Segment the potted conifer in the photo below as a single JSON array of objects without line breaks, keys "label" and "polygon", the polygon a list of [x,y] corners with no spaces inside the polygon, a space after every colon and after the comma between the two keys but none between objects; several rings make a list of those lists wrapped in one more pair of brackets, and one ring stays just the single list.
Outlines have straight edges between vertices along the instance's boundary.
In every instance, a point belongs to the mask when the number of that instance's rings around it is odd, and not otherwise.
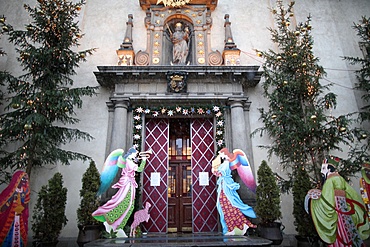
[{"label": "potted conifer", "polygon": [[257,172],[257,177],[258,185],[256,191],[256,204],[255,211],[260,221],[258,225],[258,231],[260,236],[267,239],[272,240],[274,245],[279,245],[283,241],[282,228],[281,230],[282,225],[281,222],[276,221],[281,218],[280,195],[280,191],[276,181],[276,179],[271,169],[267,164],[266,160],[263,160]]},{"label": "potted conifer", "polygon": [[319,238],[312,220],[311,216],[306,212],[304,207],[305,197],[308,191],[313,188],[313,186],[306,169],[302,168],[297,168],[292,190],[293,196],[293,210],[294,222],[295,228],[297,232],[296,238],[298,242],[298,246],[319,246]]},{"label": "potted conifer", "polygon": [[77,219],[78,223],[79,233],[77,240],[78,245],[81,247],[86,243],[90,242],[99,238],[100,236],[100,231],[102,226],[101,222],[97,221],[92,217],[92,213],[99,207],[100,203],[97,193],[100,186],[100,174],[96,166],[94,161],[91,161],[89,166],[83,175],[82,180],[82,188],[80,191],[80,195],[81,199],[79,207],[77,210]]},{"label": "potted conifer", "polygon": [[35,206],[33,215],[32,220],[32,230],[34,234],[33,238],[34,242],[33,241],[34,246],[39,246],[43,247],[48,246],[56,246],[61,231],[68,221],[65,213],[67,197],[67,188],[63,187],[63,177],[61,173],[58,172],[49,180],[47,185],[42,186],[38,194],[37,201]]}]

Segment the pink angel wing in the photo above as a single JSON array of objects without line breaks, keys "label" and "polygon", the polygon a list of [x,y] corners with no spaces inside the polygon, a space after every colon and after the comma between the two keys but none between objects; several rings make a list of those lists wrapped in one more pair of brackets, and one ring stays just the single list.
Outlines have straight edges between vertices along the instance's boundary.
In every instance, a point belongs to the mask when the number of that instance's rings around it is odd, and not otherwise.
[{"label": "pink angel wing", "polygon": [[234,151],[233,149],[234,157],[234,158],[230,160],[230,167],[232,170],[237,169],[239,175],[244,184],[252,191],[253,191],[255,194],[257,185],[255,180],[247,157],[243,151],[239,149],[235,149]]},{"label": "pink angel wing", "polygon": [[98,191],[98,196],[99,196],[106,192],[110,186],[114,179],[117,173],[119,168],[117,165],[118,158],[124,153],[123,149],[117,149],[113,151],[112,151],[106,159],[100,177],[101,184]]}]

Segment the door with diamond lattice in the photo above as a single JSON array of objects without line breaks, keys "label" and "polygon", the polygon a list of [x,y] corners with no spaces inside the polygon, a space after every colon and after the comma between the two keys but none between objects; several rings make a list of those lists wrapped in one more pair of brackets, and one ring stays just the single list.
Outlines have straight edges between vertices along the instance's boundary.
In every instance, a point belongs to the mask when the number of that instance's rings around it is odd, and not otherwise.
[{"label": "door with diamond lattice", "polygon": [[[182,123],[189,122],[188,136],[183,138],[182,143],[184,143],[182,156],[173,157],[173,150],[175,149],[172,145],[173,132],[169,131],[174,121],[165,119],[147,119],[146,126],[145,150],[152,149],[154,153],[149,160],[143,174],[143,194],[142,192],[143,204],[147,201],[151,203],[150,213],[151,217],[148,223],[144,223],[144,231],[166,233],[176,225],[179,232],[189,228],[193,232],[216,232],[217,228],[216,189],[216,178],[211,172],[211,162],[214,156],[214,148],[213,123],[212,119],[198,119],[178,120]],[[208,181],[208,185],[201,182],[199,178],[201,173],[207,173]],[[174,191],[174,184],[178,184],[183,191],[178,192]],[[159,178],[159,183],[155,184],[151,183],[154,177]],[[178,208],[177,214],[173,214],[174,208]],[[177,126],[175,132],[179,132],[179,126]],[[183,195],[189,195],[186,199]],[[176,206],[176,203],[181,204]]]},{"label": "door with diamond lattice", "polygon": [[[146,125],[145,144],[145,150],[151,149],[153,152],[147,163],[147,164],[143,172],[143,188],[142,197],[144,206],[147,201],[152,205],[150,209],[150,218],[148,222],[144,224],[144,231],[149,232],[156,232],[167,233],[167,206],[168,200],[167,196],[168,178],[167,174],[168,170],[168,158],[169,124],[167,119],[158,119],[154,118],[152,119],[147,119]],[[155,177],[159,179],[159,185],[151,183],[151,180]]]},{"label": "door with diamond lattice", "polygon": [[[192,120],[191,129],[191,135],[192,155],[191,159],[192,163],[192,184],[193,182],[192,191],[193,205],[192,209],[193,213],[193,233],[202,232],[218,232],[218,214],[216,206],[217,195],[216,190],[216,176],[213,175],[211,171],[211,165],[215,153],[214,142],[213,121],[209,118],[200,118]],[[200,180],[200,173],[208,173],[208,185],[203,185]]]}]

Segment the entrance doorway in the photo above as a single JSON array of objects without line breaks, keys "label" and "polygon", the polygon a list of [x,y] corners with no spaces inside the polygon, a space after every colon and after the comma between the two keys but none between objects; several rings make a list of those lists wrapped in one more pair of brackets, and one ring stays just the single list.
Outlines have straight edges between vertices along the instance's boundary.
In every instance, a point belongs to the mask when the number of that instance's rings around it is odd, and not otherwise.
[{"label": "entrance doorway", "polygon": [[[214,130],[212,118],[187,118],[146,118],[145,139],[145,150],[151,149],[153,152],[143,172],[142,199],[143,206],[147,201],[151,204],[149,221],[143,223],[143,231],[164,233],[173,232],[191,232],[195,233],[206,232],[218,232],[218,215],[216,206],[217,192],[216,178],[211,172],[211,164],[214,157]],[[206,180],[200,180],[200,175],[206,175]]]},{"label": "entrance doorway", "polygon": [[191,167],[190,163],[186,162],[182,163],[171,163],[169,169],[168,176],[169,180],[168,195],[168,232],[192,232],[192,208],[191,185]]},{"label": "entrance doorway", "polygon": [[191,190],[192,182],[190,132],[190,120],[183,118],[169,120],[169,156],[168,179],[168,232],[192,232],[192,195]]}]

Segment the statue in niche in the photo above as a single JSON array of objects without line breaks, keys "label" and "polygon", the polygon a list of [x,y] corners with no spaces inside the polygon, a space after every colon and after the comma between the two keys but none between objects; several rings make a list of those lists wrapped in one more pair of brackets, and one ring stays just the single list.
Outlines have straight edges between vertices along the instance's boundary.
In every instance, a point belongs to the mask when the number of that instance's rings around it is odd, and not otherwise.
[{"label": "statue in niche", "polygon": [[175,26],[175,31],[170,35],[171,41],[173,45],[173,59],[171,63],[172,66],[173,64],[180,65],[185,65],[186,63],[186,59],[188,55],[189,49],[188,43],[189,39],[189,29],[186,25],[182,30],[182,25],[179,21]]}]

